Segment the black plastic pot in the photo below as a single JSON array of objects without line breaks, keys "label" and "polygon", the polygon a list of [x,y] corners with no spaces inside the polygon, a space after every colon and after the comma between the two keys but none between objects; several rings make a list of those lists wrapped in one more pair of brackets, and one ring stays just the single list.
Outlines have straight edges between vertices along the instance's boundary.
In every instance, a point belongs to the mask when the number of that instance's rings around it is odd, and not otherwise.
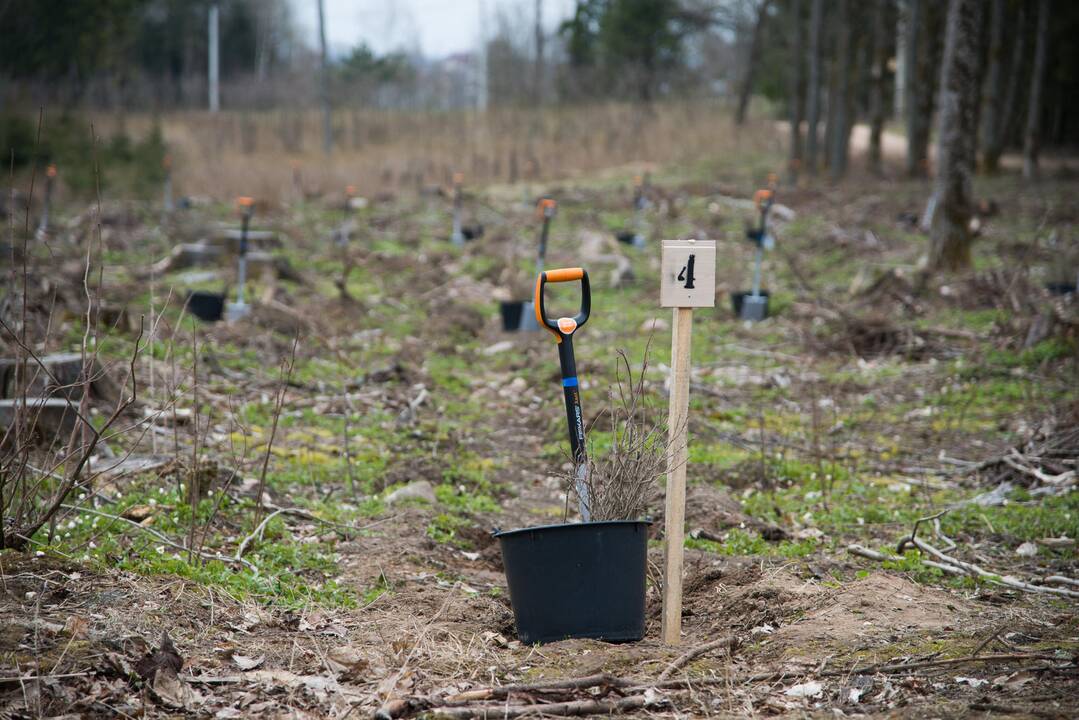
[{"label": "black plastic pot", "polygon": [[1046,288],[1052,295],[1065,295],[1075,293],[1077,288],[1076,283],[1064,282],[1051,282],[1046,284]]},{"label": "black plastic pot", "polygon": [[500,308],[503,330],[509,332],[520,330],[523,311],[526,303],[522,301],[515,301],[513,302],[500,302]]},{"label": "black plastic pot", "polygon": [[203,291],[193,291],[188,293],[186,303],[188,312],[201,320],[208,322],[216,322],[222,320],[225,304],[225,295]]},{"label": "black plastic pot", "polygon": [[[732,307],[736,317],[743,318],[743,311],[744,299],[752,295],[752,291],[731,292]],[[769,315],[769,293],[766,289],[759,292],[760,297],[764,298],[764,315],[760,320]]]},{"label": "black plastic pot", "polygon": [[494,533],[499,540],[519,639],[526,644],[541,643],[573,638],[591,638],[614,642],[641,640],[645,631],[645,587],[649,520],[636,521],[609,521],[541,526]]}]

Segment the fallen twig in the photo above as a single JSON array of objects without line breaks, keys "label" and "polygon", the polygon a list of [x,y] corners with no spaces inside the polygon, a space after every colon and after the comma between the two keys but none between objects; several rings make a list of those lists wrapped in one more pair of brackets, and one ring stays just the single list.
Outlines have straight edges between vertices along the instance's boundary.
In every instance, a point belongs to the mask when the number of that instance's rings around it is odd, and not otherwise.
[{"label": "fallen twig", "polygon": [[1066,589],[1032,584],[1010,576],[1003,576],[986,570],[977,565],[954,558],[946,554],[922,540],[913,536],[903,543],[909,542],[914,545],[920,550],[931,555],[941,563],[955,567],[971,575],[983,578],[991,582],[1027,592],[1054,594],[1072,598],[1079,598],[1079,591],[1075,591]]},{"label": "fallen twig", "polygon": [[881,562],[891,559],[888,555],[871,549],[858,544],[851,544],[846,548],[848,553],[876,561]]},{"label": "fallen twig", "polygon": [[733,636],[727,636],[704,644],[690,650],[679,657],[668,666],[658,677],[658,681],[662,682],[668,679],[677,671],[698,657],[721,647],[728,647],[733,649],[737,644],[737,639]]},{"label": "fallen twig", "polygon": [[624,688],[632,683],[628,680],[603,673],[576,678],[547,681],[530,684],[507,685],[499,687],[468,690],[445,698],[448,703],[483,700],[504,699],[515,693],[520,694],[559,690],[582,689],[597,687]]},{"label": "fallen twig", "polygon": [[666,703],[665,699],[650,699],[643,695],[634,695],[613,701],[583,700],[558,703],[509,706],[505,705],[473,707],[443,707],[432,711],[432,717],[453,718],[459,720],[507,718],[514,718],[529,715],[565,716],[610,715],[627,712],[646,707],[655,707]]}]

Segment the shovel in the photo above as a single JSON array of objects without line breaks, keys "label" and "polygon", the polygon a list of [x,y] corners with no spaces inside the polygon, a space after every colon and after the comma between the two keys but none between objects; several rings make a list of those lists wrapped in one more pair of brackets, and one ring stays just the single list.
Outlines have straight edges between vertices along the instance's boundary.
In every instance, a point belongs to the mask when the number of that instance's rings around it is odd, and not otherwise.
[{"label": "shovel", "polygon": [[188,311],[196,317],[206,322],[216,322],[223,319],[236,320],[247,315],[250,308],[245,302],[246,264],[246,256],[248,248],[248,230],[254,207],[254,199],[247,197],[237,198],[237,204],[242,213],[242,221],[237,276],[238,284],[237,303],[227,303],[227,292],[219,293],[204,291],[190,291],[187,296],[186,303]]},{"label": "shovel", "polygon": [[616,239],[622,243],[639,249],[645,247],[646,239],[642,231],[644,227],[644,221],[643,214],[649,203],[645,193],[648,181],[647,175],[642,181],[641,176],[634,176],[634,194],[633,205],[634,211],[633,230],[620,231],[615,234]]},{"label": "shovel", "polygon": [[751,291],[732,294],[732,300],[736,314],[743,320],[753,322],[765,319],[768,315],[769,292],[761,290],[761,270],[764,251],[774,248],[774,239],[767,229],[768,214],[775,201],[774,189],[770,187],[756,191],[754,201],[760,214],[759,226],[747,229],[746,234],[747,239],[756,245],[752,286]]},{"label": "shovel", "polygon": [[250,309],[245,300],[246,273],[247,267],[248,235],[249,224],[254,210],[254,199],[249,197],[239,197],[236,202],[242,214],[241,236],[239,250],[237,280],[238,284],[237,293],[237,302],[226,305],[225,318],[230,321],[239,319],[247,315]]},{"label": "shovel", "polygon": [[[558,346],[570,444],[574,465],[575,485],[579,500],[579,510],[582,522],[590,522],[588,486],[588,468],[586,452],[584,424],[572,340],[573,333],[588,321],[590,310],[590,289],[588,276],[583,268],[565,268],[539,272],[534,297],[536,321],[555,336]],[[581,300],[579,312],[573,317],[563,317],[553,320],[547,317],[544,304],[544,290],[547,283],[575,282],[581,281]]]},{"label": "shovel", "polygon": [[[510,301],[500,303],[504,331],[510,332],[517,331],[524,332],[538,330],[534,305],[532,301]],[[550,223],[556,213],[557,205],[555,200],[548,198],[543,198],[536,204],[536,217],[542,219],[536,262],[536,271],[537,275],[543,272],[548,241]]]}]

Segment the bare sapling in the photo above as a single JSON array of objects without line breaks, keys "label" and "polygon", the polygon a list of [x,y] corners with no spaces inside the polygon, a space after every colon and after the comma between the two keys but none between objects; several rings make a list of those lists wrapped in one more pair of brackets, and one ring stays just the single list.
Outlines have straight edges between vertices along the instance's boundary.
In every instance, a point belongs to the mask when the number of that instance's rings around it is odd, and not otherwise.
[{"label": "bare sapling", "polygon": [[[639,519],[647,515],[659,495],[658,480],[666,474],[669,449],[666,420],[653,420],[654,415],[648,402],[645,380],[648,364],[648,347],[640,371],[635,377],[626,353],[620,350],[616,360],[615,383],[609,390],[609,406],[607,411],[610,423],[611,445],[604,453],[589,451],[587,480],[583,483],[588,495],[591,521]],[[570,496],[580,500],[576,485],[577,475],[573,472],[563,474],[562,478],[567,488],[567,514]]]},{"label": "bare sapling", "polygon": [[[126,367],[126,375],[112,409],[97,426],[90,420],[94,384],[103,378],[98,352],[103,343],[98,322],[100,305],[101,217],[100,189],[98,190],[95,231],[87,245],[83,271],[83,289],[86,300],[79,371],[74,382],[59,377],[47,361],[33,348],[40,344],[28,336],[27,295],[29,288],[28,250],[24,242],[22,268],[21,315],[14,318],[10,312],[0,313],[0,330],[17,352],[14,394],[15,400],[11,420],[0,438],[0,548],[22,549],[37,542],[33,536],[43,527],[52,522],[72,493],[89,488],[96,474],[91,471],[91,459],[104,449],[104,438],[137,399],[136,364],[142,345],[143,329],[142,322]],[[46,401],[60,401],[65,418],[74,418],[69,428],[65,421],[52,428],[43,421]],[[31,396],[38,374],[47,377],[50,391],[45,398]],[[96,292],[91,291],[90,280],[94,257],[94,239],[97,243],[98,281]],[[94,168],[97,175],[96,141],[94,137]],[[13,282],[8,299],[18,290]],[[7,301],[5,308],[14,310],[14,303]],[[129,384],[131,393],[125,397],[124,390]],[[25,370],[33,367],[33,377]]]},{"label": "bare sapling", "polygon": [[257,526],[263,518],[265,497],[265,485],[269,461],[287,389],[291,381],[291,376],[295,363],[299,337],[298,333],[293,340],[289,357],[282,360],[280,371],[280,384],[275,403],[270,435],[267,442],[257,487],[257,493],[255,523]]}]

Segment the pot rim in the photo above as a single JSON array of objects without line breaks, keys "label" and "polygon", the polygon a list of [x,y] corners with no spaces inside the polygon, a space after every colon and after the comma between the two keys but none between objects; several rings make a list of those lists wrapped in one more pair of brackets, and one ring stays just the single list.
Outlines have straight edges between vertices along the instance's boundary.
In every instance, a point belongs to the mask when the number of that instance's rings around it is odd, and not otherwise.
[{"label": "pot rim", "polygon": [[640,524],[649,525],[653,524],[652,518],[644,518],[635,520],[617,520],[595,521],[586,523],[580,522],[555,524],[525,527],[508,530],[503,530],[496,528],[491,532],[492,537],[500,538],[527,532],[551,530],[573,527],[586,527],[619,525]]}]

